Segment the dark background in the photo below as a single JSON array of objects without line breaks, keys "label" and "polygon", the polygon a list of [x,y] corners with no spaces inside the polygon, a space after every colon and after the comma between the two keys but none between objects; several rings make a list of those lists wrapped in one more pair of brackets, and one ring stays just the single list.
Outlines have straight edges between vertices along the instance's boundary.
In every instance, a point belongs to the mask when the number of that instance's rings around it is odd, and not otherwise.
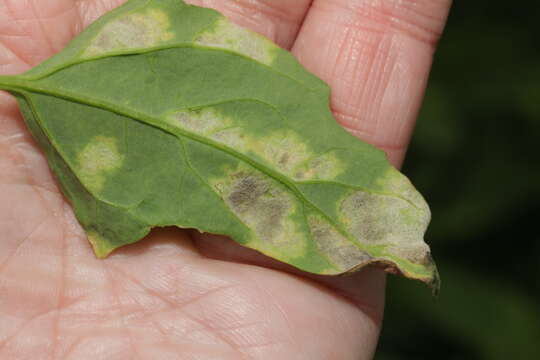
[{"label": "dark background", "polygon": [[441,294],[433,300],[428,289],[411,281],[389,276],[386,315],[376,360],[426,359],[493,360],[540,359],[540,170],[538,157],[540,140],[540,0],[508,1],[462,1],[456,0],[437,53],[423,108],[403,171],[407,174],[432,206],[433,219],[426,236],[438,265],[442,280]]}]

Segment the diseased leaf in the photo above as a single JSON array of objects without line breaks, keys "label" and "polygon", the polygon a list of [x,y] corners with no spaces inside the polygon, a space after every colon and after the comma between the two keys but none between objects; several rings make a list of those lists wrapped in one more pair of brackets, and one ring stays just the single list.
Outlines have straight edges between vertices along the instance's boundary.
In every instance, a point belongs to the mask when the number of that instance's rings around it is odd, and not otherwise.
[{"label": "diseased leaf", "polygon": [[16,95],[29,128],[45,152],[49,162],[98,256],[102,258],[120,246],[138,241],[154,227],[171,225],[229,236],[239,243],[306,271],[321,274],[340,274],[356,270],[370,263],[382,265],[386,270],[424,281],[438,289],[438,275],[423,236],[430,217],[428,206],[406,178],[389,164],[383,152],[353,137],[335,122],[328,107],[329,89],[325,83],[305,70],[290,54],[259,35],[235,25],[214,10],[187,5],[180,0],[131,0],[94,23],[58,55],[20,76],[0,77],[0,87]]}]

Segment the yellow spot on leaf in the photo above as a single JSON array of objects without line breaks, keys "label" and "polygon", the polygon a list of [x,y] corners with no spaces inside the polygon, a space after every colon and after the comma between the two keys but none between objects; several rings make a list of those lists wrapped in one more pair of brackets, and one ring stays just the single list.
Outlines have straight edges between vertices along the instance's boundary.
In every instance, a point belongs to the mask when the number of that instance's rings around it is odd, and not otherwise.
[{"label": "yellow spot on leaf", "polygon": [[252,138],[249,144],[250,150],[270,164],[282,173],[289,175],[293,174],[293,170],[300,164],[306,161],[311,155],[306,145],[302,140],[295,132],[291,131],[284,132],[278,131],[264,137],[258,138]]},{"label": "yellow spot on leaf", "polygon": [[165,117],[168,124],[186,131],[200,135],[227,146],[233,150],[244,154],[251,153],[267,163],[274,170],[298,180],[332,180],[345,170],[341,161],[332,151],[319,155],[312,152],[305,141],[295,131],[276,131],[266,136],[251,135],[234,119],[224,115],[212,107],[207,107],[202,109],[177,111]]},{"label": "yellow spot on leaf", "polygon": [[217,142],[228,146],[229,147],[238,151],[245,151],[245,136],[242,128],[238,127],[233,127],[215,131],[211,136],[212,139]]},{"label": "yellow spot on leaf", "polygon": [[322,155],[313,157],[296,168],[294,172],[294,177],[298,180],[333,180],[338,176],[345,171],[342,161],[332,152],[329,152]]},{"label": "yellow spot on leaf", "polygon": [[397,219],[398,215],[403,219],[399,222],[395,221],[390,221],[394,224],[394,230],[388,235],[388,242],[390,245],[385,249],[391,254],[405,258],[414,263],[426,265],[432,261],[429,246],[422,241],[424,233],[429,223],[431,216],[429,207],[420,193],[416,190],[407,177],[391,166],[378,183],[385,191],[394,194],[401,199],[395,198],[393,210],[389,215],[394,214],[392,218]]},{"label": "yellow spot on leaf", "polygon": [[97,192],[101,191],[105,182],[107,173],[113,170],[120,168],[125,157],[120,154],[117,147],[115,138],[102,136],[95,136],[84,148],[78,155],[78,173],[83,183],[91,190]]},{"label": "yellow spot on leaf", "polygon": [[343,170],[343,166],[341,162],[332,151],[321,155],[314,154],[309,148],[306,141],[293,131],[277,131],[265,137],[257,138],[250,138],[248,149],[264,160],[281,173],[297,180],[334,180]]},{"label": "yellow spot on leaf", "polygon": [[278,47],[266,38],[258,34],[237,25],[222,17],[215,25],[212,29],[207,32],[201,34],[195,41],[195,43],[203,46],[219,48],[225,49],[242,54],[265,64],[270,65],[273,61],[276,55]]},{"label": "yellow spot on leaf", "polygon": [[386,173],[382,176],[378,182],[378,185],[387,192],[395,194],[411,203],[420,210],[425,212],[428,223],[431,215],[429,207],[427,203],[420,193],[414,188],[409,179],[393,167],[389,167]]},{"label": "yellow spot on leaf", "polygon": [[219,114],[211,107],[198,110],[185,110],[174,113],[168,117],[168,122],[172,125],[189,131],[197,134],[206,136],[214,132],[231,126],[232,120]]},{"label": "yellow spot on leaf", "polygon": [[111,52],[157,46],[174,38],[174,33],[169,31],[170,24],[167,14],[160,10],[156,9],[149,9],[146,11],[127,14],[116,19],[106,24],[94,39],[83,55],[84,58],[105,54]]}]

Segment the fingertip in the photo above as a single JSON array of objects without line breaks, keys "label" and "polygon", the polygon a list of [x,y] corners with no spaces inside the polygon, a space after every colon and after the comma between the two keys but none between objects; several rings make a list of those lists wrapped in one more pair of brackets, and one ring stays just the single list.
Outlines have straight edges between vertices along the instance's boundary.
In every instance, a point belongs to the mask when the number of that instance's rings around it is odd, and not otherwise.
[{"label": "fingertip", "polygon": [[336,120],[356,136],[386,151],[391,162],[397,167],[401,164],[421,105],[432,61],[433,51],[445,23],[451,0],[434,1],[428,0],[417,1],[407,0],[403,1],[385,0],[376,2],[367,0],[315,0],[305,20],[292,51],[307,68],[327,82],[332,88],[331,106]]}]

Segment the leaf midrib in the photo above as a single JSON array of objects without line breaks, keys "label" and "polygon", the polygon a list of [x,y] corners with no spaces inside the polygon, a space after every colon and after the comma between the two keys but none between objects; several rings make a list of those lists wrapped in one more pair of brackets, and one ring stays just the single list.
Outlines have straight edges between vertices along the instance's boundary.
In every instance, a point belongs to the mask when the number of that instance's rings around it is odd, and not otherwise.
[{"label": "leaf midrib", "polygon": [[136,120],[166,132],[176,137],[181,136],[215,148],[224,152],[247,163],[254,168],[290,189],[302,202],[318,212],[344,236],[353,244],[364,251],[370,251],[369,246],[360,242],[353,238],[341,225],[337,223],[323,211],[305,197],[295,184],[282,175],[270,168],[253,160],[241,153],[206,138],[179,128],[171,126],[162,120],[158,121],[153,117],[143,113],[131,110],[125,107],[116,104],[112,104],[102,100],[98,100],[85,96],[42,86],[38,86],[22,79],[12,78],[12,86],[13,90],[19,89],[59,98],[108,111]]},{"label": "leaf midrib", "polygon": [[[287,78],[303,87],[309,91],[315,91],[320,88],[314,87],[309,87],[306,83],[295,78],[288,74],[283,72],[272,66],[252,58],[242,53],[229,49],[216,47],[206,46],[191,42],[181,42],[172,44],[162,45],[144,48],[137,48],[106,52],[98,55],[85,58],[78,58],[74,60],[54,67],[41,74],[31,75],[22,74],[18,77],[22,79],[35,81],[40,80],[73,66],[117,56],[136,55],[149,53],[163,50],[189,48],[210,51],[223,52],[246,59],[246,60],[255,62],[262,67],[264,67],[273,72]],[[321,85],[329,86],[321,80]]]}]

